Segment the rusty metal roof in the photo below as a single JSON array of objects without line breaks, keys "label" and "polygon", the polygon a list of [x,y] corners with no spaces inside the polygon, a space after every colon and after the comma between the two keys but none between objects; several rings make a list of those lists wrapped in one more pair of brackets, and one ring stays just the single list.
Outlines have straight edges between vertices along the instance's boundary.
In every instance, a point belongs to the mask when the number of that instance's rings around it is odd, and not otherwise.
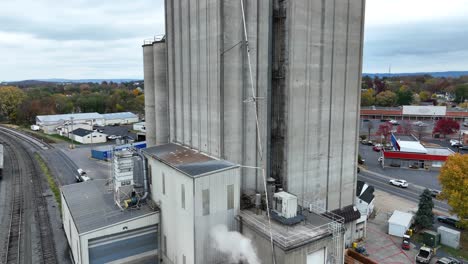
[{"label": "rusty metal roof", "polygon": [[220,170],[238,167],[238,165],[225,160],[216,159],[191,149],[172,143],[156,146],[144,149],[143,152],[147,155],[160,161],[180,171],[189,176],[194,177]]}]

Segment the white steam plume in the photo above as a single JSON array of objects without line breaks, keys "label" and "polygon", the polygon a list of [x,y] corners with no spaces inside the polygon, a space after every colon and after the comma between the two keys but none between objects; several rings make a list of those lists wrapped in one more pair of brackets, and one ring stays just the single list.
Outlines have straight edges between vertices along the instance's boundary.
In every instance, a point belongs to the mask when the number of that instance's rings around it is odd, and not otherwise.
[{"label": "white steam plume", "polygon": [[238,232],[234,231],[229,231],[225,225],[218,225],[213,227],[211,231],[211,236],[213,239],[214,245],[216,249],[227,255],[231,258],[231,261],[239,263],[241,261],[245,263],[252,264],[260,264],[260,261],[257,256],[250,240]]}]

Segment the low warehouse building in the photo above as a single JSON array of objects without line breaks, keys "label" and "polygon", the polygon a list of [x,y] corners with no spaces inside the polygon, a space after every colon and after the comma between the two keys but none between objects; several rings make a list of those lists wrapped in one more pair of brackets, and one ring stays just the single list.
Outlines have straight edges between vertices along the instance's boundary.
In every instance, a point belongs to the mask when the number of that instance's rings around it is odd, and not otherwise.
[{"label": "low warehouse building", "polygon": [[413,221],[413,214],[409,213],[402,212],[397,210],[396,209],[388,221],[388,234],[391,235],[399,237],[403,237],[403,236],[410,227]]},{"label": "low warehouse building", "polygon": [[100,125],[104,125],[105,123],[104,119],[102,115],[96,112],[90,113],[78,113],[70,114],[48,115],[38,115],[36,118],[36,125],[38,125],[44,133],[51,134],[57,134],[57,129],[59,126],[75,124]]},{"label": "low warehouse building", "polygon": [[144,261],[153,261],[150,263],[158,263],[159,239],[158,235],[159,215],[157,208],[152,208],[146,204],[141,205],[138,209],[129,209],[122,211],[114,202],[113,193],[108,191],[107,180],[94,180],[82,183],[63,186],[61,191],[63,226],[71,252],[73,262],[78,264],[99,263],[123,263],[127,262],[138,263]]},{"label": "low warehouse building", "polygon": [[138,116],[130,112],[121,112],[117,113],[113,113],[103,114],[102,115],[105,121],[105,125],[124,124],[130,124],[138,122],[139,120]]},{"label": "low warehouse building", "polygon": [[107,141],[106,134],[101,133],[96,131],[88,130],[81,128],[73,130],[69,135],[69,138],[75,141],[84,144],[86,144],[103,143]]}]

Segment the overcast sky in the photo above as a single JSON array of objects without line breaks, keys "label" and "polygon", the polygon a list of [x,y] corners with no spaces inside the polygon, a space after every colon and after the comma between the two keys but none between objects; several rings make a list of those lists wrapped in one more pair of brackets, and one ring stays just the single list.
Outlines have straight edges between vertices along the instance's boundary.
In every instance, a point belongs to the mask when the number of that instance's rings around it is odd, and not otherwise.
[{"label": "overcast sky", "polygon": [[[0,0],[0,80],[16,80],[46,78],[142,78],[143,74],[141,45],[143,40],[164,32],[164,13],[162,0],[24,0],[6,1]],[[367,0],[364,55],[364,72],[388,72],[390,64],[393,72],[447,71],[452,70],[468,70],[468,5],[466,0]]]}]

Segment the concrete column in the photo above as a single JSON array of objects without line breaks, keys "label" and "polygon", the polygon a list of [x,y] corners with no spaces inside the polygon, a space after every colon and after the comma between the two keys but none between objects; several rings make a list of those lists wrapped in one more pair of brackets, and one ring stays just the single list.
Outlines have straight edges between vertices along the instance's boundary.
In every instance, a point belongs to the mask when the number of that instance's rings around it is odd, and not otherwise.
[{"label": "concrete column", "polygon": [[153,48],[153,44],[144,44],[143,47],[144,73],[144,82],[145,104],[145,118],[146,136],[147,148],[155,145],[156,138],[155,137],[155,111],[154,80],[154,69]]},{"label": "concrete column", "polygon": [[157,145],[164,144],[169,142],[169,90],[167,80],[167,52],[165,40],[153,42],[154,76],[154,108],[155,112],[154,116],[155,128],[155,144]]}]

